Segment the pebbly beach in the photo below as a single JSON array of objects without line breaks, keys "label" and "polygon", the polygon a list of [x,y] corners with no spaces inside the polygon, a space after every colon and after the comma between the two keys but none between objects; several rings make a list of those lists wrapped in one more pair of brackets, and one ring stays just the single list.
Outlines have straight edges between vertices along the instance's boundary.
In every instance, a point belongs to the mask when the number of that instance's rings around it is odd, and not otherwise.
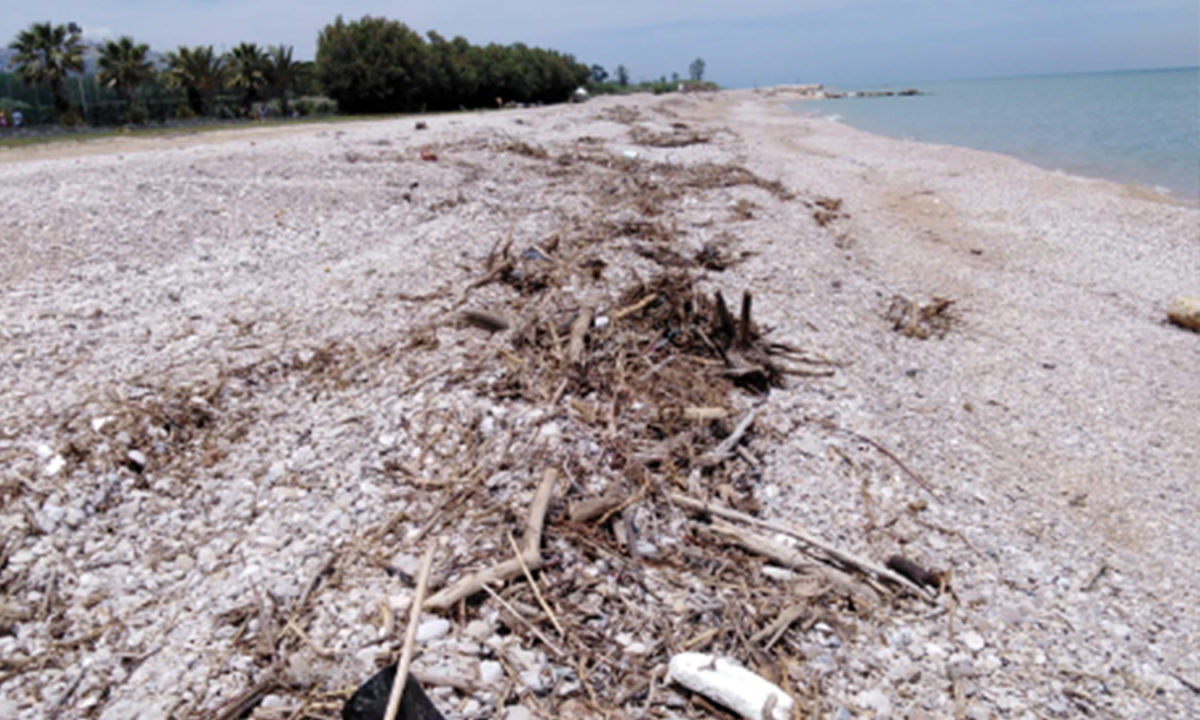
[{"label": "pebbly beach", "polygon": [[662,96],[601,97],[572,105],[0,147],[0,366],[0,717],[338,717],[349,693],[399,654],[424,549],[436,547],[412,670],[445,717],[713,717],[669,676],[670,658],[686,650],[729,657],[784,690],[802,717],[1185,717],[1200,714],[1200,590],[1196,427],[1200,412],[1200,334],[1166,321],[1175,298],[1200,294],[1200,210],[1137,187],[1048,171],[999,154],[886,138],[786,109],[812,89],[785,87]]}]

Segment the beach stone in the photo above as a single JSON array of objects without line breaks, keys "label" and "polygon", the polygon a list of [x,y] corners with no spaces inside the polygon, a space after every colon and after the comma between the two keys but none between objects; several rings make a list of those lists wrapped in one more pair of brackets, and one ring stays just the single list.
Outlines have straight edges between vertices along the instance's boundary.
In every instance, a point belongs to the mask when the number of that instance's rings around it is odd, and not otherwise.
[{"label": "beach stone", "polygon": [[973,652],[979,652],[985,647],[986,643],[982,635],[976,632],[967,632],[962,635],[961,640],[966,647]]},{"label": "beach stone", "polygon": [[886,716],[891,714],[892,708],[891,702],[887,695],[879,689],[874,689],[860,692],[856,698],[856,702],[859,707],[872,711],[878,716]]},{"label": "beach stone", "polygon": [[921,677],[921,667],[917,663],[907,660],[902,660],[891,669],[888,673],[888,678],[894,683],[910,683],[915,681]]},{"label": "beach stone", "polygon": [[1171,303],[1168,309],[1168,319],[1174,324],[1196,332],[1200,332],[1200,296],[1179,296]]},{"label": "beach stone", "polygon": [[532,716],[529,710],[522,706],[510,706],[505,713],[505,720],[532,720]]},{"label": "beach stone", "polygon": [[480,681],[485,684],[492,684],[500,681],[504,676],[503,666],[500,662],[491,660],[480,661],[479,668]]},{"label": "beach stone", "polygon": [[57,475],[62,471],[66,464],[65,459],[60,455],[54,455],[46,464],[43,471],[44,475],[48,477],[53,477]]},{"label": "beach stone", "polygon": [[481,642],[493,633],[493,627],[485,621],[476,619],[468,623],[464,631],[465,636],[473,640]]},{"label": "beach stone", "polygon": [[977,672],[971,660],[964,657],[956,657],[946,664],[946,672],[948,677],[952,680],[957,680],[969,678],[976,676]]},{"label": "beach stone", "polygon": [[439,639],[447,635],[451,627],[451,622],[442,618],[438,618],[421,623],[418,627],[416,635],[417,642],[425,643]]},{"label": "beach stone", "polygon": [[546,684],[542,677],[540,672],[536,670],[524,670],[519,675],[522,682],[532,693],[541,694],[547,690]]}]

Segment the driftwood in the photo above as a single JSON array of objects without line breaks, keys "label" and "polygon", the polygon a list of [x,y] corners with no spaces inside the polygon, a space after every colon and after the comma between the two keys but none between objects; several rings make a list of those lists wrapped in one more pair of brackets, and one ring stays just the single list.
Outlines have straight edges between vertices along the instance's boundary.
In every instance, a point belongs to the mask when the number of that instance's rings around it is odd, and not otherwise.
[{"label": "driftwood", "polygon": [[595,302],[589,301],[582,306],[570,329],[570,334],[567,346],[567,358],[570,363],[577,364],[582,361],[585,341],[587,333],[591,326],[595,312]]},{"label": "driftwood", "polygon": [[681,493],[671,493],[670,498],[676,504],[697,511],[791,536],[823,552],[835,561],[885,581],[909,588],[926,600],[930,599],[921,586],[909,579],[884,567],[833,546],[805,532],[780,524],[762,520],[731,509],[703,502]]},{"label": "driftwood", "polygon": [[497,313],[479,310],[465,310],[462,314],[463,319],[469,324],[493,333],[505,330],[510,327],[509,321],[503,316]]},{"label": "driftwood", "polygon": [[425,600],[423,608],[431,610],[447,610],[460,600],[482,591],[485,586],[497,582],[503,582],[523,574],[522,562],[530,571],[540,569],[543,563],[540,547],[545,519],[558,473],[552,468],[546,470],[531,504],[519,560],[513,559],[464,577],[455,584],[442,590]]},{"label": "driftwood", "polygon": [[869,606],[879,606],[883,600],[874,589],[844,572],[823,564],[797,550],[777,543],[769,538],[734,526],[718,520],[712,523],[711,528],[714,532],[755,554],[760,555],[788,568],[812,575],[816,575],[829,584],[832,588],[855,598]]},{"label": "driftwood", "polygon": [[583,523],[602,516],[618,507],[626,500],[627,496],[618,483],[613,482],[602,495],[571,502],[568,507],[568,519],[572,522]]},{"label": "driftwood", "polygon": [[900,555],[892,555],[887,562],[887,567],[908,578],[918,585],[934,588],[938,588],[948,580],[948,573],[941,571],[931,571],[912,561]]},{"label": "driftwood", "polygon": [[811,604],[807,602],[791,604],[781,612],[776,619],[750,638],[751,642],[757,643],[767,639],[766,648],[770,648],[778,639],[786,629],[799,620],[808,617],[811,611]]},{"label": "driftwood", "polygon": [[267,670],[264,677],[255,685],[234,698],[224,706],[208,716],[209,720],[233,720],[244,716],[260,703],[265,696],[279,685],[279,676],[278,665],[274,665]]},{"label": "driftwood", "polygon": [[760,408],[756,407],[746,413],[731,433],[716,446],[704,454],[698,459],[688,476],[688,487],[695,489],[699,484],[703,469],[717,465],[733,456],[738,445],[757,417]]}]

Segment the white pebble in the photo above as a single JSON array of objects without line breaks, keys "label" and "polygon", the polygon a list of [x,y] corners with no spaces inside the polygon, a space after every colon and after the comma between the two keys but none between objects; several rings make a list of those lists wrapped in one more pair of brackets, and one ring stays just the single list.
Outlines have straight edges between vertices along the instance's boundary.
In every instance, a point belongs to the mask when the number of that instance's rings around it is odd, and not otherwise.
[{"label": "white pebble", "polygon": [[521,706],[514,705],[508,708],[505,714],[505,720],[531,720],[532,717],[529,710]]},{"label": "white pebble", "polygon": [[536,694],[544,693],[546,689],[546,685],[540,674],[537,670],[526,670],[519,674],[521,680],[530,691]]},{"label": "white pebble", "polygon": [[479,667],[480,680],[483,684],[488,685],[499,682],[504,676],[503,666],[499,662],[490,660],[485,660],[480,662]]},{"label": "white pebble", "polygon": [[861,707],[872,711],[878,716],[885,716],[890,715],[892,709],[891,702],[887,695],[878,689],[859,692],[856,699],[857,704]]},{"label": "white pebble", "polygon": [[441,618],[438,618],[421,623],[418,627],[416,635],[417,642],[424,643],[430,642],[441,638],[447,635],[451,627],[451,623],[447,620]]},{"label": "white pebble", "polygon": [[54,455],[45,466],[43,472],[45,476],[50,477],[57,476],[63,469],[66,463],[65,459],[60,455]]},{"label": "white pebble", "polygon": [[966,647],[973,652],[979,652],[985,647],[986,643],[983,637],[978,632],[968,632],[961,635],[961,640]]}]

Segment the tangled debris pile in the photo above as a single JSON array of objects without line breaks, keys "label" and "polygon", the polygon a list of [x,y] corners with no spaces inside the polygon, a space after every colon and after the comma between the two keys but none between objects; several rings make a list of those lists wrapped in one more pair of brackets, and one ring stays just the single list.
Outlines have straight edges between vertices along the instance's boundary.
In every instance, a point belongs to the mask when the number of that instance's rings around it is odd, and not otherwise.
[{"label": "tangled debris pile", "polygon": [[[752,295],[745,291],[735,316],[721,292],[701,292],[695,271],[714,266],[716,251],[707,246],[692,259],[674,249],[673,234],[657,221],[601,221],[566,238],[559,235],[515,253],[512,233],[486,257],[483,272],[449,303],[465,324],[496,335],[496,366],[481,366],[476,391],[497,401],[542,407],[534,444],[519,452],[484,445],[465,449],[444,476],[464,478],[417,534],[430,544],[464,512],[472,516],[472,536],[440,550],[434,592],[424,606],[465,628],[491,614],[520,642],[495,651],[505,672],[535,694],[526,700],[547,717],[678,712],[690,699],[663,691],[670,656],[682,651],[707,650],[736,657],[797,695],[803,708],[807,692],[770,651],[794,625],[844,627],[843,615],[868,615],[903,594],[930,601],[918,578],[927,572],[901,557],[898,572],[833,547],[811,532],[764,521],[754,494],[757,461],[747,446],[760,403],[788,377],[829,376],[835,363],[810,351],[772,342],[752,318]],[[736,167],[651,168],[593,154],[586,161],[620,168],[624,185],[651,189],[662,203],[680,198],[682,184],[706,188],[751,183],[786,201],[794,197],[787,189]],[[488,457],[502,457],[499,468],[511,478],[539,478],[526,509],[489,500]],[[606,280],[605,270],[628,261],[635,254],[661,266],[650,277],[621,288]],[[503,149],[534,159],[547,159],[544,151],[509,143]],[[473,292],[494,285],[504,287],[485,303],[472,301]],[[382,557],[392,552],[386,535],[374,534]],[[535,649],[547,661],[531,662],[521,648]]]}]

